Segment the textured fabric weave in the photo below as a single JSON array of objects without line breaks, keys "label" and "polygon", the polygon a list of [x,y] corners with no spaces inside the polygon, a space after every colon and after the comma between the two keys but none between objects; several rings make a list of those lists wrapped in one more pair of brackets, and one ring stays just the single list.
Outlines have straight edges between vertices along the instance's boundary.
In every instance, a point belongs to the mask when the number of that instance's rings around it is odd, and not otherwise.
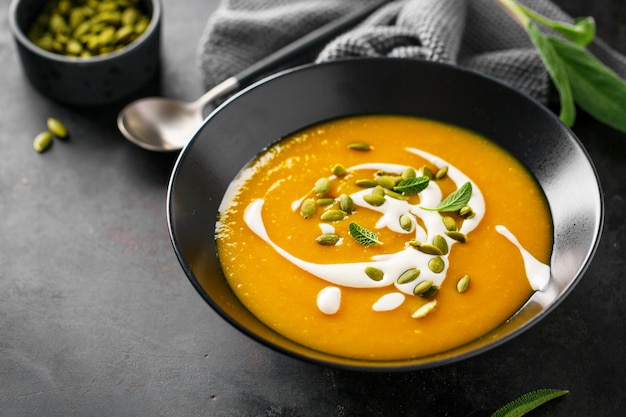
[{"label": "textured fabric weave", "polygon": [[[320,62],[359,57],[394,57],[429,60],[448,63],[471,69],[494,77],[543,102],[547,101],[550,88],[549,77],[534,47],[522,27],[500,7],[496,0],[397,0],[385,4],[356,27],[341,35],[310,56],[302,57],[302,61],[291,63]],[[272,52],[328,22],[367,4],[371,4],[373,0],[223,0],[209,19],[198,48],[198,58],[206,89],[237,73]],[[600,41],[595,41],[588,49],[626,80],[626,58]],[[548,0],[522,0],[523,4],[552,19],[569,21],[573,19]]]}]

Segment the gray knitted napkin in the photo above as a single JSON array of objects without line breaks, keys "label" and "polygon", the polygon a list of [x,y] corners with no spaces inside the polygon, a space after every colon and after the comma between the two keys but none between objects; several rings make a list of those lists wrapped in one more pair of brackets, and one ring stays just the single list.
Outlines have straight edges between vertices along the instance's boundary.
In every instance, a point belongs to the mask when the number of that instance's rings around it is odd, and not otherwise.
[{"label": "gray knitted napkin", "polygon": [[[550,89],[549,77],[526,32],[493,0],[397,0],[385,4],[356,27],[332,41],[314,55],[302,58],[302,62],[319,62],[360,57],[395,57],[431,60],[465,67],[494,77],[543,102],[548,100]],[[206,89],[237,73],[263,57],[320,26],[366,4],[371,4],[373,0],[223,0],[209,19],[198,48],[198,60]],[[626,58],[597,39],[589,48],[592,53],[626,80]],[[566,21],[574,20],[548,0],[522,0],[523,4],[550,18]]]}]

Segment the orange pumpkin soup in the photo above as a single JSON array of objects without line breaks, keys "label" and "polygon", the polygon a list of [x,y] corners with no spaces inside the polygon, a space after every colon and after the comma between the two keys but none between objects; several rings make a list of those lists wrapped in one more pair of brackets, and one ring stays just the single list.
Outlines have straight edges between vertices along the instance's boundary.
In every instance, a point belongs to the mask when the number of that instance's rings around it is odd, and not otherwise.
[{"label": "orange pumpkin soup", "polygon": [[380,115],[345,118],[309,127],[271,146],[241,171],[222,201],[216,235],[219,260],[231,288],[246,307],[265,324],[286,337],[314,349],[341,356],[373,360],[405,359],[443,352],[479,338],[510,318],[534,292],[547,284],[552,243],[551,217],[544,196],[531,175],[516,159],[489,140],[466,130],[434,121],[409,117]]}]

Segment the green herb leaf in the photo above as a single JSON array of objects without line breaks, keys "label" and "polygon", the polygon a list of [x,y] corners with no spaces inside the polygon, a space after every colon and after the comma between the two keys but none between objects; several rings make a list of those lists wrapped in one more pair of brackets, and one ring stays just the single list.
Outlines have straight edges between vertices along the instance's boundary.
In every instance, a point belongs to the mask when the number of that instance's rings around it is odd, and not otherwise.
[{"label": "green herb leaf", "polygon": [[424,176],[415,177],[403,179],[394,187],[394,191],[400,192],[406,194],[417,194],[425,189],[428,185],[430,181],[428,177]]},{"label": "green herb leaf", "polygon": [[545,403],[555,398],[568,394],[569,391],[565,390],[549,389],[542,389],[526,393],[523,395],[494,412],[490,417],[520,417],[524,415]]},{"label": "green herb leaf", "polygon": [[591,17],[576,18],[573,24],[549,19],[518,3],[519,8],[530,18],[552,29],[578,45],[583,46],[583,47],[589,44],[594,38],[596,34],[596,29],[595,20]]},{"label": "green herb leaf", "polygon": [[541,58],[559,94],[560,102],[560,112],[559,117],[564,124],[571,127],[575,121],[576,113],[573,96],[567,70],[558,54],[549,40],[547,36],[543,35],[533,23],[529,22],[527,26],[527,31]]},{"label": "green herb leaf", "polygon": [[588,113],[600,121],[623,132],[626,132],[626,84],[618,75],[602,64],[585,49],[556,38],[549,38],[549,42],[560,58],[567,72],[574,98],[577,104]]},{"label": "green herb leaf", "polygon": [[431,211],[450,212],[456,211],[462,208],[467,205],[471,196],[472,192],[472,186],[470,182],[467,182],[458,189],[452,193],[442,201],[439,204],[436,208],[426,208],[422,207],[422,209]]},{"label": "green herb leaf", "polygon": [[349,234],[360,244],[364,246],[371,246],[375,244],[383,244],[378,239],[377,234],[366,229],[354,222],[349,223]]}]

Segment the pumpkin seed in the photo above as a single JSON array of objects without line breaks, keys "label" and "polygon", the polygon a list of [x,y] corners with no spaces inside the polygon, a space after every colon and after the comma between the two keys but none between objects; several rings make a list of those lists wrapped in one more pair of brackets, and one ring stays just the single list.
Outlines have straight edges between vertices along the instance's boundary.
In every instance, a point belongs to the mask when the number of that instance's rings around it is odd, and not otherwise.
[{"label": "pumpkin seed", "polygon": [[398,284],[404,284],[409,283],[416,279],[420,274],[420,270],[416,268],[410,268],[402,273],[398,278],[397,281]]},{"label": "pumpkin seed", "polygon": [[443,178],[447,175],[448,169],[448,165],[444,166],[437,171],[435,175],[435,179],[439,180]]},{"label": "pumpkin seed", "polygon": [[439,256],[443,255],[443,253],[441,249],[435,245],[423,243],[418,247],[416,248],[423,253],[431,255],[435,255]]},{"label": "pumpkin seed", "polygon": [[422,243],[418,241],[414,240],[410,240],[408,243],[410,247],[411,246],[415,248],[418,248]]},{"label": "pumpkin seed", "polygon": [[363,195],[363,199],[369,204],[377,207],[382,205],[386,202],[385,198],[375,194],[369,194],[364,196]]},{"label": "pumpkin seed", "polygon": [[399,217],[399,223],[401,228],[406,231],[411,231],[413,223],[411,217],[407,215],[403,214]]},{"label": "pumpkin seed", "polygon": [[319,179],[318,179],[315,184],[314,189],[315,194],[321,197],[327,194],[330,190],[331,186],[331,182],[328,178],[324,177]]},{"label": "pumpkin seed", "polygon": [[369,266],[365,268],[365,272],[368,277],[375,281],[380,281],[382,280],[384,276],[384,272],[376,267]]},{"label": "pumpkin seed", "polygon": [[396,182],[394,178],[388,175],[381,175],[376,177],[375,182],[379,185],[385,189],[392,189],[396,184]]},{"label": "pumpkin seed", "polygon": [[402,171],[401,178],[404,179],[412,178],[416,177],[416,173],[414,169],[410,167],[409,167]]},{"label": "pumpkin seed", "polygon": [[440,273],[444,270],[445,266],[445,263],[441,257],[434,257],[429,260],[428,265],[429,269],[433,272],[436,273]]},{"label": "pumpkin seed", "polygon": [[327,222],[332,222],[336,221],[343,220],[347,214],[347,213],[342,210],[332,209],[324,212],[320,217],[321,220]]},{"label": "pumpkin seed", "polygon": [[419,295],[422,297],[425,298],[431,298],[435,296],[439,291],[439,287],[434,285],[433,285],[426,291]]},{"label": "pumpkin seed", "polygon": [[346,169],[342,164],[338,163],[333,166],[332,171],[333,174],[338,177],[341,177],[347,174],[347,170]]},{"label": "pumpkin seed", "polygon": [[443,216],[442,219],[444,225],[448,231],[456,231],[457,229],[456,221],[452,217],[448,216]]},{"label": "pumpkin seed", "polygon": [[422,175],[426,177],[430,180],[434,179],[434,175],[432,171],[428,166],[424,165],[421,169],[422,173]]},{"label": "pumpkin seed", "polygon": [[384,195],[386,195],[395,199],[400,200],[407,201],[409,200],[409,196],[407,195],[403,195],[389,189],[384,189]]},{"label": "pumpkin seed", "polygon": [[419,282],[414,288],[413,293],[416,295],[420,295],[424,293],[429,290],[432,286],[434,281],[430,280],[426,280]]},{"label": "pumpkin seed", "polygon": [[340,197],[339,202],[339,208],[348,214],[351,214],[354,210],[354,204],[353,200],[349,195],[343,194]]},{"label": "pumpkin seed", "polygon": [[324,198],[320,198],[316,200],[316,204],[319,206],[326,206],[330,205],[334,203],[335,199],[331,197],[328,197]]},{"label": "pumpkin seed", "polygon": [[379,197],[384,197],[385,195],[384,189],[382,186],[378,185],[372,190],[372,194]]},{"label": "pumpkin seed", "polygon": [[321,245],[325,245],[330,246],[334,245],[339,241],[340,237],[340,236],[337,235],[332,233],[324,233],[316,238],[316,242]]},{"label": "pumpkin seed", "polygon": [[49,117],[47,120],[47,127],[50,132],[55,136],[59,138],[65,138],[69,135],[67,129],[64,124],[55,118]]},{"label": "pumpkin seed", "polygon": [[377,185],[375,181],[374,180],[366,179],[357,179],[355,182],[356,185],[362,188],[372,188],[376,186]]},{"label": "pumpkin seed", "polygon": [[467,218],[465,219],[473,218],[475,214],[470,206],[463,206],[459,211],[459,215],[462,217]]},{"label": "pumpkin seed", "polygon": [[43,152],[51,146],[53,138],[51,133],[47,131],[38,134],[34,139],[33,144],[33,148],[38,152]]},{"label": "pumpkin seed", "polygon": [[468,240],[468,236],[463,233],[456,231],[448,231],[444,233],[449,237],[457,241],[462,243],[466,243]]},{"label": "pumpkin seed", "polygon": [[443,255],[449,254],[448,253],[449,249],[448,244],[444,237],[438,234],[433,239],[433,245],[437,247],[441,250]]},{"label": "pumpkin seed", "polygon": [[304,200],[300,208],[300,213],[303,218],[308,218],[314,215],[316,211],[316,206],[317,206],[315,201],[313,198],[309,198]]},{"label": "pumpkin seed", "polygon": [[355,143],[350,143],[348,146],[349,149],[361,151],[367,151],[371,150],[371,146],[369,144],[361,142],[353,142]]},{"label": "pumpkin seed", "polygon": [[418,308],[412,313],[411,317],[414,318],[420,318],[424,317],[432,311],[434,310],[437,304],[437,300],[431,300]]},{"label": "pumpkin seed", "polygon": [[456,285],[457,291],[460,293],[464,293],[468,288],[470,283],[470,279],[469,275],[464,275],[464,276],[460,278]]}]

